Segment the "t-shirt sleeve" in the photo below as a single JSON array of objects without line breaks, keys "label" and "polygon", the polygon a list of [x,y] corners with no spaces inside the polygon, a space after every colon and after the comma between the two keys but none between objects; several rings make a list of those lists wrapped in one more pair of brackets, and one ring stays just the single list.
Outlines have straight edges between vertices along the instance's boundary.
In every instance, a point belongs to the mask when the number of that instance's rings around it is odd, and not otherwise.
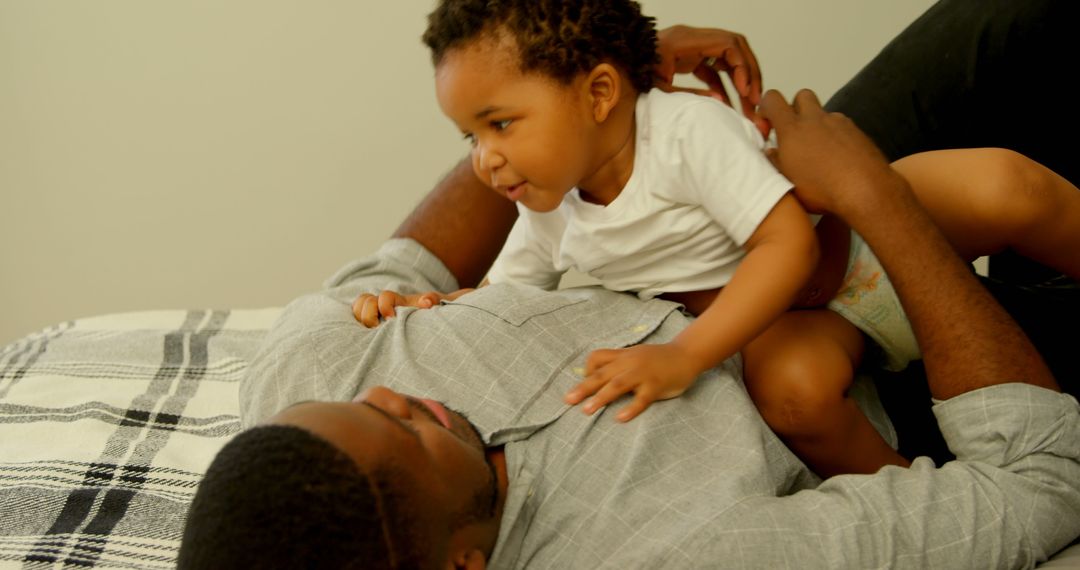
[{"label": "t-shirt sleeve", "polygon": [[700,204],[726,231],[738,245],[744,244],[784,194],[794,187],[763,154],[764,140],[751,122],[724,104],[703,98],[700,102],[686,104],[672,129],[681,159],[682,183],[677,191],[686,193],[676,198],[682,202]]},{"label": "t-shirt sleeve", "polygon": [[538,214],[519,208],[519,215],[500,253],[488,274],[487,278],[490,283],[512,283],[528,285],[551,291],[558,287],[563,271],[556,269],[554,261],[554,241],[549,234],[558,229],[545,227],[556,221],[557,212],[542,214]]}]

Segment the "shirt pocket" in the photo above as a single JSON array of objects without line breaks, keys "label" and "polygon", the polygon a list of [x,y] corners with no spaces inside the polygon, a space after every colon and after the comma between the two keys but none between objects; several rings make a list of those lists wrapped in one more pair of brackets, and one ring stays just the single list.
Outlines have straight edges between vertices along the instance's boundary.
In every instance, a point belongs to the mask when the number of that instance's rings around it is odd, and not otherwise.
[{"label": "shirt pocket", "polygon": [[444,301],[443,305],[477,309],[494,316],[515,327],[520,327],[534,318],[555,313],[566,308],[585,302],[585,298],[572,298],[561,294],[533,287],[508,283],[499,283],[480,288],[453,301]]}]

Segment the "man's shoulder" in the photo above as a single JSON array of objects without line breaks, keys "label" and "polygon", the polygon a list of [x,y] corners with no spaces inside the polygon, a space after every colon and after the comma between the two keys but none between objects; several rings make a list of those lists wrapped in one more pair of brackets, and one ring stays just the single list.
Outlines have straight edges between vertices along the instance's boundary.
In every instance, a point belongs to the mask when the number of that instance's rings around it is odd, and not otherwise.
[{"label": "man's shoulder", "polygon": [[408,293],[434,290],[443,291],[452,291],[460,288],[455,278],[438,257],[433,254],[417,241],[406,238],[396,238],[385,241],[373,254],[346,264],[325,282],[325,288],[332,289],[351,286],[365,288],[362,292],[368,292],[373,288],[377,290],[396,287],[400,287],[399,293]]}]

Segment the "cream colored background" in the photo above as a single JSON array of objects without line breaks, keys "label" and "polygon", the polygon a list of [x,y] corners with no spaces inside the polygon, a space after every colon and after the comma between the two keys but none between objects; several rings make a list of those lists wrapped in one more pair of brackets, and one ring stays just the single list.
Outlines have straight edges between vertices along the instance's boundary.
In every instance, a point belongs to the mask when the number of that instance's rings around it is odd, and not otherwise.
[{"label": "cream colored background", "polygon": [[[465,145],[434,104],[428,55],[419,42],[431,1],[374,2],[337,0],[100,0],[89,3],[51,0],[0,0],[0,344],[58,321],[110,312],[160,308],[277,306],[315,287],[344,261],[371,251],[454,161],[465,154]],[[763,66],[767,85],[791,95],[798,87],[812,87],[825,99],[932,2],[921,0],[646,0],[643,7],[664,26],[680,22],[722,27],[746,33]]]}]

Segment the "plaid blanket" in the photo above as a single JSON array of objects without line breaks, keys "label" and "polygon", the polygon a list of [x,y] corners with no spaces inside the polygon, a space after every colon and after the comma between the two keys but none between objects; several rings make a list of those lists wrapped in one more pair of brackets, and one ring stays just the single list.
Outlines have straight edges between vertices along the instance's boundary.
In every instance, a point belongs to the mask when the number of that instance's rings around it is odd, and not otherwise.
[{"label": "plaid blanket", "polygon": [[[160,311],[122,314],[65,322],[0,348],[0,568],[90,567],[117,568],[174,568],[188,506],[202,474],[220,447],[239,430],[237,389],[249,361],[280,309],[234,311]],[[1056,568],[1080,568],[1080,545],[1075,545],[1045,565]]]},{"label": "plaid blanket", "polygon": [[69,566],[119,568],[173,568],[188,507],[202,473],[222,445],[239,430],[237,393],[246,366],[279,309],[236,311],[163,311],[120,314],[67,322],[29,336],[0,350],[0,566],[30,568]]}]

